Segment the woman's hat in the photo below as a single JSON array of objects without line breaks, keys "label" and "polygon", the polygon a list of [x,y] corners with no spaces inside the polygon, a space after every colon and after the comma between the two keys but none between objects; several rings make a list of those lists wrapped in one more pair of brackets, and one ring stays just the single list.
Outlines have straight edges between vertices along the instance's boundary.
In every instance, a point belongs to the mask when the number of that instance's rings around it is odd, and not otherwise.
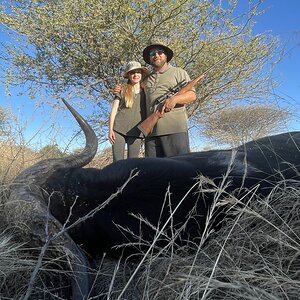
[{"label": "woman's hat", "polygon": [[168,47],[162,43],[162,42],[157,39],[152,39],[149,44],[143,51],[143,57],[144,61],[148,64],[150,64],[150,49],[155,48],[155,47],[160,48],[164,50],[167,57],[167,62],[168,62],[172,59],[173,55],[173,51]]},{"label": "woman's hat", "polygon": [[131,61],[127,63],[123,76],[124,78],[128,78],[128,74],[130,71],[140,69],[142,72],[143,77],[148,75],[149,74],[149,70],[145,67],[142,67],[140,63],[136,61]]}]

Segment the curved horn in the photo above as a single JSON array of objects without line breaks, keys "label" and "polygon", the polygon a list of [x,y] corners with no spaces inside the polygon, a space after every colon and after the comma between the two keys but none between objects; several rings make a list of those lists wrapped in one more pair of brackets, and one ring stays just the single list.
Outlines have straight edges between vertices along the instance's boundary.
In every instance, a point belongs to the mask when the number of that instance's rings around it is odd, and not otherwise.
[{"label": "curved horn", "polygon": [[88,268],[88,260],[84,254],[67,233],[62,231],[62,226],[58,220],[54,218],[49,210],[48,204],[49,196],[45,195],[43,187],[49,177],[58,169],[68,167],[76,168],[84,166],[92,160],[96,153],[98,145],[97,138],[93,130],[80,114],[73,109],[66,100],[62,100],[75,118],[85,134],[86,144],[84,149],[81,153],[63,158],[48,159],[37,163],[21,172],[12,183],[10,195],[5,205],[5,211],[6,219],[9,224],[18,228],[24,236],[31,236],[33,240],[39,245],[43,244],[46,245],[50,241],[58,246],[63,245],[67,250],[75,277],[72,284],[73,299],[85,299],[89,292],[90,286],[90,282]]},{"label": "curved horn", "polygon": [[85,165],[89,163],[94,157],[97,151],[98,145],[98,140],[96,135],[92,128],[90,126],[80,114],[65,100],[63,98],[62,100],[74,117],[80,126],[83,131],[85,135],[86,143],[84,150],[80,153],[76,155],[71,156],[64,161],[68,161],[68,166],[71,167],[80,167]]},{"label": "curved horn", "polygon": [[[98,142],[96,134],[90,126],[85,120],[66,100],[62,99],[62,100],[75,118],[84,133],[86,141],[85,147],[80,153],[61,158],[55,158],[43,160],[28,168],[23,171],[16,177],[15,181],[20,182],[24,181],[28,183],[30,181],[34,182],[38,185],[42,185],[51,175],[53,173],[58,169],[65,167],[75,168],[82,167],[89,163],[94,157],[97,151],[98,146]],[[42,172],[43,176],[40,176]]]}]

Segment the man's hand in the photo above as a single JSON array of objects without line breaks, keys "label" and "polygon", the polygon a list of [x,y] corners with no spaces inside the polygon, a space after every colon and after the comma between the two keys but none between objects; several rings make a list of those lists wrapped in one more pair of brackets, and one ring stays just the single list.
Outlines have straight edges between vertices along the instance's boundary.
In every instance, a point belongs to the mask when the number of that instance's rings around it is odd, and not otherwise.
[{"label": "man's hand", "polygon": [[119,94],[121,91],[121,86],[122,85],[118,84],[114,87],[113,92],[113,94]]},{"label": "man's hand", "polygon": [[173,97],[168,97],[165,102],[163,108],[162,112],[163,111],[165,112],[169,112],[175,107],[176,103],[175,100],[175,96],[171,96]]}]

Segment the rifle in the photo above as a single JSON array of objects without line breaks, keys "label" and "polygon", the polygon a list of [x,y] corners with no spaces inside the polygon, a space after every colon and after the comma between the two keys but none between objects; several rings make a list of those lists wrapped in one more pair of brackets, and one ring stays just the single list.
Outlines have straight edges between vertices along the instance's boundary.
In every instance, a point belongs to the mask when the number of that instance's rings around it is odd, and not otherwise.
[{"label": "rifle", "polygon": [[147,137],[151,132],[153,128],[157,123],[159,119],[163,117],[164,113],[169,111],[161,111],[157,108],[162,105],[167,97],[171,97],[176,95],[180,95],[190,90],[200,81],[204,78],[205,74],[209,72],[209,71],[228,57],[232,55],[231,50],[226,56],[210,67],[203,73],[195,78],[191,82],[187,82],[184,80],[179,83],[164,94],[156,99],[154,102],[154,112],[150,115],[136,127],[143,133],[144,137]]}]

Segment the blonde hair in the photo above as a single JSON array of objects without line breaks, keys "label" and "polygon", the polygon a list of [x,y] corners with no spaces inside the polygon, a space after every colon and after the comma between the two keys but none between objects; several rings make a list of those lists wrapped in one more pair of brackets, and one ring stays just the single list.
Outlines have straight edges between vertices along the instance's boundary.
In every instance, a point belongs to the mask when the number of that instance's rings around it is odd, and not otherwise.
[{"label": "blonde hair", "polygon": [[125,84],[123,89],[123,93],[125,100],[125,104],[126,108],[131,108],[133,106],[134,90],[134,86],[130,84],[130,80],[128,80],[127,84]]},{"label": "blonde hair", "polygon": [[[135,86],[132,85],[130,80],[128,79],[127,83],[122,86],[122,92],[121,90],[122,96],[125,100],[125,104],[126,108],[130,108],[133,106],[133,102],[135,91]],[[140,83],[140,89],[143,88],[144,84],[144,80],[146,76],[142,71],[142,77]]]}]

